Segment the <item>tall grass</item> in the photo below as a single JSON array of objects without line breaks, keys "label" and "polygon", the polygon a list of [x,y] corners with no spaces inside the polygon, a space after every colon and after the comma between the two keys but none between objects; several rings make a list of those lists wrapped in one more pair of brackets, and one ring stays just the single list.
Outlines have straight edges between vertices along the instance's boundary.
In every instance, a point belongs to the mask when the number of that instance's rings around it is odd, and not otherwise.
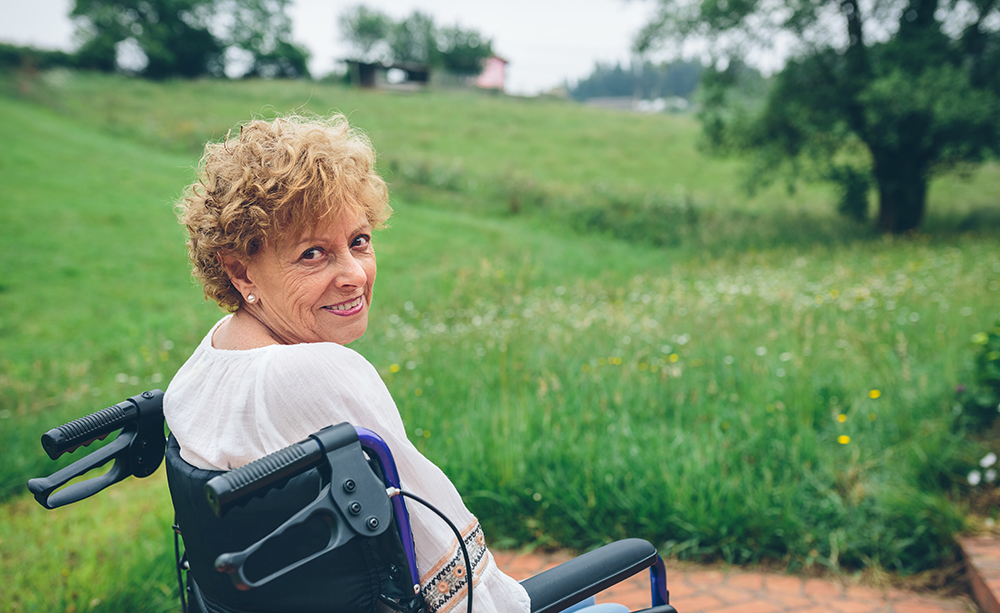
[{"label": "tall grass", "polygon": [[[790,568],[883,568],[908,573],[948,563],[963,516],[964,477],[980,456],[954,398],[973,334],[994,324],[1000,280],[994,229],[885,239],[830,220],[819,197],[791,221],[750,204],[733,204],[739,215],[670,196],[672,186],[645,176],[646,186],[628,187],[629,176],[593,176],[608,188],[572,194],[578,151],[536,178],[484,164],[494,143],[469,145],[466,109],[488,104],[490,125],[579,121],[615,126],[613,132],[593,135],[592,155],[641,137],[658,120],[584,111],[562,103],[530,103],[437,94],[401,98],[313,87],[313,99],[335,95],[382,149],[411,152],[397,160],[392,226],[375,237],[380,269],[368,335],[353,345],[377,367],[396,399],[412,440],[451,476],[496,545],[588,547],[624,535],[645,537],[675,557],[745,563],[776,559]],[[120,484],[83,505],[48,513],[23,495],[25,479],[54,471],[36,442],[43,430],[151,387],[163,387],[220,313],[204,301],[189,275],[171,203],[191,176],[198,154],[169,118],[190,117],[193,144],[271,101],[280,111],[297,106],[305,84],[148,83],[64,74],[17,99],[1,97],[0,205],[0,495],[0,565],[9,578],[3,598],[13,610],[171,609],[170,520],[162,476]],[[539,127],[520,134],[521,168],[543,168],[540,158],[558,135]],[[453,171],[443,151],[461,145],[476,159]],[[736,176],[723,165],[707,169],[701,189]],[[993,193],[983,188],[954,206],[971,211]],[[508,214],[513,188],[521,189],[523,215]],[[436,127],[450,122],[459,127],[452,144]],[[647,148],[674,133],[650,133]],[[990,169],[967,185],[988,184]],[[694,139],[681,124],[676,139]]]}]

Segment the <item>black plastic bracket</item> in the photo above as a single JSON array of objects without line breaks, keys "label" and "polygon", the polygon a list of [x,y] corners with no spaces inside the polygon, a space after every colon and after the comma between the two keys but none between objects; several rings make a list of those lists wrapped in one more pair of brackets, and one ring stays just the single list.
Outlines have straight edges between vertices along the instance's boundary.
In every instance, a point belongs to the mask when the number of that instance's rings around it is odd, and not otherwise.
[{"label": "black plastic bracket", "polygon": [[[323,452],[317,467],[328,479],[315,500],[265,537],[242,551],[220,555],[215,562],[216,571],[228,573],[239,590],[248,590],[264,585],[277,578],[342,545],[357,536],[376,536],[384,532],[390,525],[392,517],[391,503],[385,487],[369,466],[353,426],[345,423],[325,428],[298,445],[318,443]],[[248,559],[268,543],[279,538],[288,531],[317,517],[321,518],[330,529],[330,538],[322,549],[257,580],[248,577],[245,568]],[[260,467],[253,467],[255,463],[273,464],[277,454],[288,455],[287,448],[216,479],[227,477],[234,481],[249,481],[250,477],[242,477],[236,473],[244,470],[249,474],[260,472]]]}]

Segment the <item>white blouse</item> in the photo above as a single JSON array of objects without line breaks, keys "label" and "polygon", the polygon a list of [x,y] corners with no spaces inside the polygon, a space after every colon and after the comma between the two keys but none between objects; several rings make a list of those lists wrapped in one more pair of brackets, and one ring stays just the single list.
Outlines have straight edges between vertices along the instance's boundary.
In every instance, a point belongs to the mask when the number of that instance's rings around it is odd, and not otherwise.
[{"label": "white blouse", "polygon": [[[385,440],[393,454],[403,488],[427,500],[440,509],[461,530],[474,567],[474,609],[480,613],[530,612],[529,596],[517,582],[500,571],[487,547],[477,519],[468,511],[454,485],[441,470],[419,452],[408,439],[395,403],[374,367],[357,352],[335,343],[276,345],[247,350],[220,350],[212,347],[212,335],[225,318],[215,325],[169,384],[164,400],[164,415],[169,428],[180,444],[182,458],[197,468],[216,470],[234,469],[308,437],[325,426],[346,421],[374,431]],[[422,593],[431,613],[465,610],[466,581],[464,561],[455,535],[441,519],[418,503],[408,503]]]}]

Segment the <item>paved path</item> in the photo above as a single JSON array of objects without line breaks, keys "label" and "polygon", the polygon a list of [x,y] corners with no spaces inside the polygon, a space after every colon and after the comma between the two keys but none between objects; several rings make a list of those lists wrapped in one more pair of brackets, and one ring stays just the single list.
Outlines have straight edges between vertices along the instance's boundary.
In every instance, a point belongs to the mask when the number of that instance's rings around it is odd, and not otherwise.
[{"label": "paved path", "polygon": [[967,562],[967,569],[973,594],[980,607],[984,613],[1000,613],[1000,555],[1000,537],[993,535],[983,535],[976,537],[966,537],[957,539]]},{"label": "paved path", "polygon": [[[979,609],[970,597],[941,598],[910,591],[894,589],[877,589],[845,584],[838,580],[807,579],[788,575],[751,572],[736,570],[725,572],[694,567],[674,567],[667,565],[667,580],[671,603],[682,613],[979,613]],[[521,580],[569,559],[570,554],[523,554],[493,551],[499,567],[516,579]],[[633,611],[650,606],[648,574],[644,572],[598,595],[597,602],[616,602],[626,605]]]}]

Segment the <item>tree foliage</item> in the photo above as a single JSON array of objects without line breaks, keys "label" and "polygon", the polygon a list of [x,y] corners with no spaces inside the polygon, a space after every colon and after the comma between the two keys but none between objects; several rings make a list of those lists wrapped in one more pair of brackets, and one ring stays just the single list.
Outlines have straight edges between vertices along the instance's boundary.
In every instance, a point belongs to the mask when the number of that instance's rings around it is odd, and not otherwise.
[{"label": "tree foliage", "polygon": [[665,97],[679,97],[689,99],[697,88],[703,68],[700,62],[679,60],[674,62],[657,64],[647,61],[624,67],[619,63],[614,65],[597,63],[592,73],[568,89],[573,99],[582,100],[599,97],[621,97],[632,96],[647,100]]},{"label": "tree foliage", "polygon": [[442,28],[435,25],[431,16],[415,10],[410,16],[398,21],[378,10],[360,4],[343,12],[338,19],[340,33],[350,45],[353,59],[364,62],[403,63],[422,64],[443,69],[451,73],[461,75],[475,75],[481,72],[484,60],[492,55],[492,42],[475,30],[462,28],[456,25]]},{"label": "tree foliage", "polygon": [[146,59],[139,73],[150,78],[218,76],[224,75],[227,51],[241,52],[249,59],[245,76],[274,76],[291,77],[309,75],[306,67],[307,53],[290,42],[291,24],[285,11],[290,0],[76,0],[70,15],[76,23],[80,47],[77,53],[79,64],[83,67],[107,71],[116,70],[118,52],[122,44],[134,43]]},{"label": "tree foliage", "polygon": [[308,54],[304,49],[290,42],[292,30],[291,19],[286,12],[291,0],[215,0],[215,11],[217,15],[225,16],[229,23],[223,30],[223,41],[227,48],[241,50],[251,61],[243,76],[250,77],[268,77],[295,78],[309,75],[307,64]]},{"label": "tree foliage", "polygon": [[[841,211],[863,217],[870,185],[877,191],[879,207],[877,225],[883,231],[899,233],[918,228],[925,213],[928,181],[933,175],[960,165],[977,164],[1000,149],[1000,9],[996,0],[659,0],[659,15],[637,36],[636,51],[645,52],[671,45],[676,50],[686,41],[700,41],[712,50],[712,69],[706,74],[703,119],[707,139],[720,151],[752,152],[758,176],[769,177],[784,172],[793,180],[807,174],[836,183],[842,190]],[[731,95],[735,72],[754,51],[772,51],[780,43],[790,56],[761,105],[745,105]]]},{"label": "tree foliage", "polygon": [[393,20],[384,13],[376,9],[371,9],[363,5],[358,5],[343,12],[338,18],[338,23],[341,34],[350,46],[353,59],[364,62],[378,62],[386,58],[389,51],[387,40],[393,28]]},{"label": "tree foliage", "polygon": [[434,60],[438,51],[434,24],[431,16],[415,10],[408,18],[390,24],[388,39],[388,45],[391,57],[397,62],[405,63],[428,64]]},{"label": "tree foliage", "polygon": [[31,70],[45,70],[58,67],[64,67],[73,68],[77,66],[77,59],[71,54],[63,51],[38,49],[32,46],[23,46],[0,42],[0,69],[17,68]]}]

